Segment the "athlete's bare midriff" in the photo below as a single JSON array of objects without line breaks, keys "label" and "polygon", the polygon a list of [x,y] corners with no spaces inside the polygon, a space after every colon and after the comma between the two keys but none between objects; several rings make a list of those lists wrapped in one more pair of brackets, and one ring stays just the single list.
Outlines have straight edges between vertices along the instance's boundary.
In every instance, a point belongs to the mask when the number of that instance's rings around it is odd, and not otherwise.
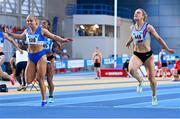
[{"label": "athlete's bare midriff", "polygon": [[32,44],[34,45],[29,45],[28,51],[31,53],[35,53],[40,51],[44,49],[43,45],[36,45]]},{"label": "athlete's bare midriff", "polygon": [[144,41],[146,42],[134,44],[134,51],[138,52],[143,53],[149,52],[151,50],[150,43],[149,41]]}]

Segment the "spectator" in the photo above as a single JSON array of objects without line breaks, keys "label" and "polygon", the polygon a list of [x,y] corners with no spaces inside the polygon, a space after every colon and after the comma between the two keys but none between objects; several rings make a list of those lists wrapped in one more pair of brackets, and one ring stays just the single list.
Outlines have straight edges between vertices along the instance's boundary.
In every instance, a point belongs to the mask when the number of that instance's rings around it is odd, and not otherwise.
[{"label": "spectator", "polygon": [[68,54],[66,49],[63,49],[62,52],[62,59],[64,60],[68,60],[70,56]]},{"label": "spectator", "polygon": [[159,54],[159,60],[161,64],[160,73],[164,79],[165,76],[166,78],[167,76],[167,59],[165,49],[162,49],[160,53]]},{"label": "spectator", "polygon": [[94,69],[96,72],[96,78],[94,79],[100,79],[101,77],[101,69],[100,71],[102,57],[101,51],[100,53],[98,46],[97,48],[96,46],[95,51],[92,56],[92,58],[94,65]]},{"label": "spectator", "polygon": [[17,50],[14,55],[13,58],[14,56],[16,66],[15,75],[15,76],[17,80],[20,85],[20,87],[18,87],[17,91],[25,90],[26,88],[25,72],[26,64],[27,66],[28,56],[27,47],[23,42],[19,42],[21,43],[18,43],[18,45],[22,50],[23,53],[21,53]]},{"label": "spectator", "polygon": [[173,72],[172,70],[173,74],[173,78],[174,77],[173,81],[180,81],[179,77],[180,73],[180,60],[178,56],[176,56],[175,59],[175,66]]},{"label": "spectator", "polygon": [[128,72],[129,59],[127,59],[123,65],[123,70],[126,70]]}]

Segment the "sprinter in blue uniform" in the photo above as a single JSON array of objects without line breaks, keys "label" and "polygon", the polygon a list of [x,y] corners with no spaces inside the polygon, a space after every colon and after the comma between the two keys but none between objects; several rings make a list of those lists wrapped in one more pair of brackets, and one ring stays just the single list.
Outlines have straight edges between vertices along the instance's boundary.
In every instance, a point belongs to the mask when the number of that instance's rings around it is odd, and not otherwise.
[{"label": "sprinter in blue uniform", "polygon": [[[53,103],[54,101],[53,93],[54,91],[53,77],[54,73],[54,61],[53,46],[54,43],[51,39],[47,38],[46,37],[46,41],[44,45],[44,50],[46,51],[47,61],[47,66],[46,73],[48,85],[49,93],[48,103]],[[49,30],[50,30],[50,21],[46,19],[43,19],[41,22],[41,23],[42,28]]]},{"label": "sprinter in blue uniform", "polygon": [[150,35],[153,35],[157,41],[161,44],[162,47],[170,53],[174,53],[175,52],[172,48],[171,50],[164,41],[158,34],[152,25],[146,23],[147,18],[147,14],[146,13],[143,9],[139,8],[140,9],[135,10],[134,17],[135,24],[132,27],[132,32],[131,36],[126,45],[128,48],[133,41],[133,43],[134,53],[130,60],[129,65],[129,71],[131,75],[135,78],[136,78],[139,83],[137,87],[137,92],[140,93],[142,92],[142,88],[143,78],[138,74],[138,70],[143,63],[145,67],[147,72],[148,79],[150,82],[151,87],[152,91],[152,105],[156,105],[158,104],[156,94],[156,86],[155,73],[154,58],[153,53],[150,46]]},{"label": "sprinter in blue uniform", "polygon": [[26,19],[26,21],[28,28],[24,30],[25,31],[21,34],[15,34],[8,31],[8,29],[6,29],[6,32],[11,35],[15,38],[18,39],[22,39],[26,38],[26,40],[28,44],[28,55],[29,59],[27,65],[25,73],[25,77],[27,81],[28,85],[30,83],[36,78],[39,83],[40,88],[41,92],[42,99],[41,106],[43,107],[47,104],[46,97],[46,87],[44,83],[44,80],[46,72],[47,65],[46,61],[47,61],[46,53],[44,49],[43,45],[45,41],[44,37],[45,37],[49,38],[58,42],[66,42],[70,39],[66,39],[62,38],[61,37],[54,34],[53,34],[46,29],[45,29],[38,25],[38,18],[33,15],[28,15]]}]

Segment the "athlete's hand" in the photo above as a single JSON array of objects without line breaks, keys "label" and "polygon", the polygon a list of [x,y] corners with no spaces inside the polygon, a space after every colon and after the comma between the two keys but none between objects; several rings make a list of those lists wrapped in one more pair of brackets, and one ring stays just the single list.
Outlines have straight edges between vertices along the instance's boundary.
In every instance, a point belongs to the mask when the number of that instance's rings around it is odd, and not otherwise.
[{"label": "athlete's hand", "polygon": [[127,48],[129,48],[131,43],[129,42],[127,42],[126,45]]},{"label": "athlete's hand", "polygon": [[64,47],[65,43],[63,43],[57,42],[58,46],[57,45],[58,50],[60,50]]},{"label": "athlete's hand", "polygon": [[62,41],[65,42],[72,42],[74,40],[70,38],[66,38]]},{"label": "athlete's hand", "polygon": [[23,54],[23,50],[21,49],[19,49],[19,51],[22,55]]},{"label": "athlete's hand", "polygon": [[175,50],[171,49],[166,50],[171,54],[174,54],[175,52]]}]

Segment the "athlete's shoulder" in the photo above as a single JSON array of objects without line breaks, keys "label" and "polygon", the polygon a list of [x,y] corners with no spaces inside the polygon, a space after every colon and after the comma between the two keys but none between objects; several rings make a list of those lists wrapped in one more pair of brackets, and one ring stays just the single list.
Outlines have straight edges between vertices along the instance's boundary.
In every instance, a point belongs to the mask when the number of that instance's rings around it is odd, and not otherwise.
[{"label": "athlete's shoulder", "polygon": [[147,26],[147,30],[150,31],[154,31],[155,30],[154,26],[148,23]]},{"label": "athlete's shoulder", "polygon": [[146,22],[147,28],[153,28],[153,25],[149,23],[147,23]]}]

